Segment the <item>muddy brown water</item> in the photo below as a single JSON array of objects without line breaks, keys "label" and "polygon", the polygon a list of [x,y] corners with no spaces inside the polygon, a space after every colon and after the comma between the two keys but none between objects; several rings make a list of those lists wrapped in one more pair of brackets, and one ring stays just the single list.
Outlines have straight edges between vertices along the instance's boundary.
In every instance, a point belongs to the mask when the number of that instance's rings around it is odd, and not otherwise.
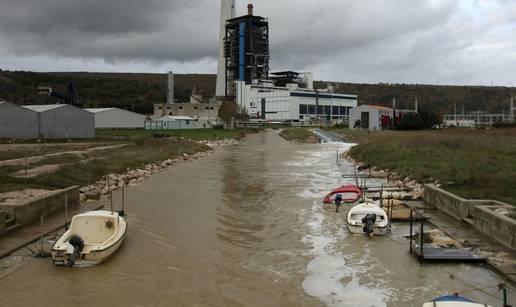
[{"label": "muddy brown water", "polygon": [[[32,260],[0,281],[0,305],[15,306],[297,306],[419,306],[434,297],[458,291],[469,290],[465,295],[474,300],[500,307],[500,294],[495,287],[473,292],[474,287],[485,287],[502,282],[499,276],[480,265],[421,265],[408,254],[408,242],[402,237],[409,232],[406,224],[395,224],[391,234],[385,237],[351,236],[346,232],[344,213],[337,214],[320,206],[320,200],[327,190],[346,182],[339,175],[353,169],[350,163],[343,161],[340,167],[336,167],[336,152],[350,147],[346,144],[297,144],[286,142],[273,132],[247,136],[239,145],[218,148],[214,154],[204,159],[179,165],[152,177],[148,182],[129,188],[126,195],[129,229],[123,246],[110,260],[100,266],[82,269],[55,267],[46,260]],[[514,298],[514,288],[509,293]]]}]

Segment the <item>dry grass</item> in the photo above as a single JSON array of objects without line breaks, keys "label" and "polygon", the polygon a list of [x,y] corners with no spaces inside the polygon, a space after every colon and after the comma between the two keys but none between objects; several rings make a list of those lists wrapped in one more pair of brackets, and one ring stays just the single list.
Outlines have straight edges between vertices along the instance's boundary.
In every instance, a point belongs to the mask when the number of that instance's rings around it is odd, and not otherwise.
[{"label": "dry grass", "polygon": [[516,204],[516,129],[477,130],[450,129],[439,131],[399,132],[395,131],[372,133],[340,130],[339,133],[346,135],[350,139],[360,144],[350,151],[351,156],[363,162],[383,168],[394,170],[405,176],[410,176],[424,182],[432,182],[437,179],[445,188],[467,198],[485,198],[496,199]]}]

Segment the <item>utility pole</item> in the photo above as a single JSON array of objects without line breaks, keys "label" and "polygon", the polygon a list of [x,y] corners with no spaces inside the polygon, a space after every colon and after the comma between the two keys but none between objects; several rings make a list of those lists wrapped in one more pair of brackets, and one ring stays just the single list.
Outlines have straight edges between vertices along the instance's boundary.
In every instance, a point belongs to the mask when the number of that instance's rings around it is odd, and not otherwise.
[{"label": "utility pole", "polygon": [[511,121],[514,122],[514,97],[512,93],[511,96],[511,102],[510,109],[511,107],[510,111]]}]

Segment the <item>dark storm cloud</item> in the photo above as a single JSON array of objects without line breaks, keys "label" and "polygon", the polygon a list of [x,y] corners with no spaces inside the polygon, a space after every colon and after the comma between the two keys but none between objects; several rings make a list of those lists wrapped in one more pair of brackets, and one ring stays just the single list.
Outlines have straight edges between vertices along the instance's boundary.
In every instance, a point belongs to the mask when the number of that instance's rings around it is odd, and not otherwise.
[{"label": "dark storm cloud", "polygon": [[101,58],[108,61],[127,60],[192,60],[211,55],[216,48],[217,30],[209,24],[217,23],[217,14],[206,14],[206,9],[213,11],[219,9],[215,1],[161,0],[139,0],[135,1],[119,0],[90,0],[86,1],[72,0],[2,0],[0,15],[0,36],[2,40],[0,47],[8,51],[24,55],[45,54],[76,58]]},{"label": "dark storm cloud", "polygon": [[[270,18],[272,70],[290,69],[314,71],[317,79],[326,79],[371,82],[407,82],[450,83],[507,82],[516,75],[516,1],[430,0],[255,0],[255,14]],[[35,62],[38,70],[78,68],[123,71],[133,69],[149,71],[161,71],[175,66],[179,72],[214,72],[216,65],[220,0],[0,0],[0,67],[31,69]],[[238,13],[244,14],[247,1],[237,0]]]}]

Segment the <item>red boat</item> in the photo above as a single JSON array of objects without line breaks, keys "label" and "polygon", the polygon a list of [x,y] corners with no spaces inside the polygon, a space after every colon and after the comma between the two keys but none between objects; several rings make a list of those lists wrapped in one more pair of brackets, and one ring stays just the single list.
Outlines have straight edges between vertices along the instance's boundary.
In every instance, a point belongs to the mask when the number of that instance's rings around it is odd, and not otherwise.
[{"label": "red boat", "polygon": [[344,185],[334,190],[325,197],[323,201],[325,204],[334,203],[335,196],[336,194],[340,194],[342,195],[343,203],[353,203],[357,201],[361,198],[363,193],[361,189],[358,187],[354,185]]}]

